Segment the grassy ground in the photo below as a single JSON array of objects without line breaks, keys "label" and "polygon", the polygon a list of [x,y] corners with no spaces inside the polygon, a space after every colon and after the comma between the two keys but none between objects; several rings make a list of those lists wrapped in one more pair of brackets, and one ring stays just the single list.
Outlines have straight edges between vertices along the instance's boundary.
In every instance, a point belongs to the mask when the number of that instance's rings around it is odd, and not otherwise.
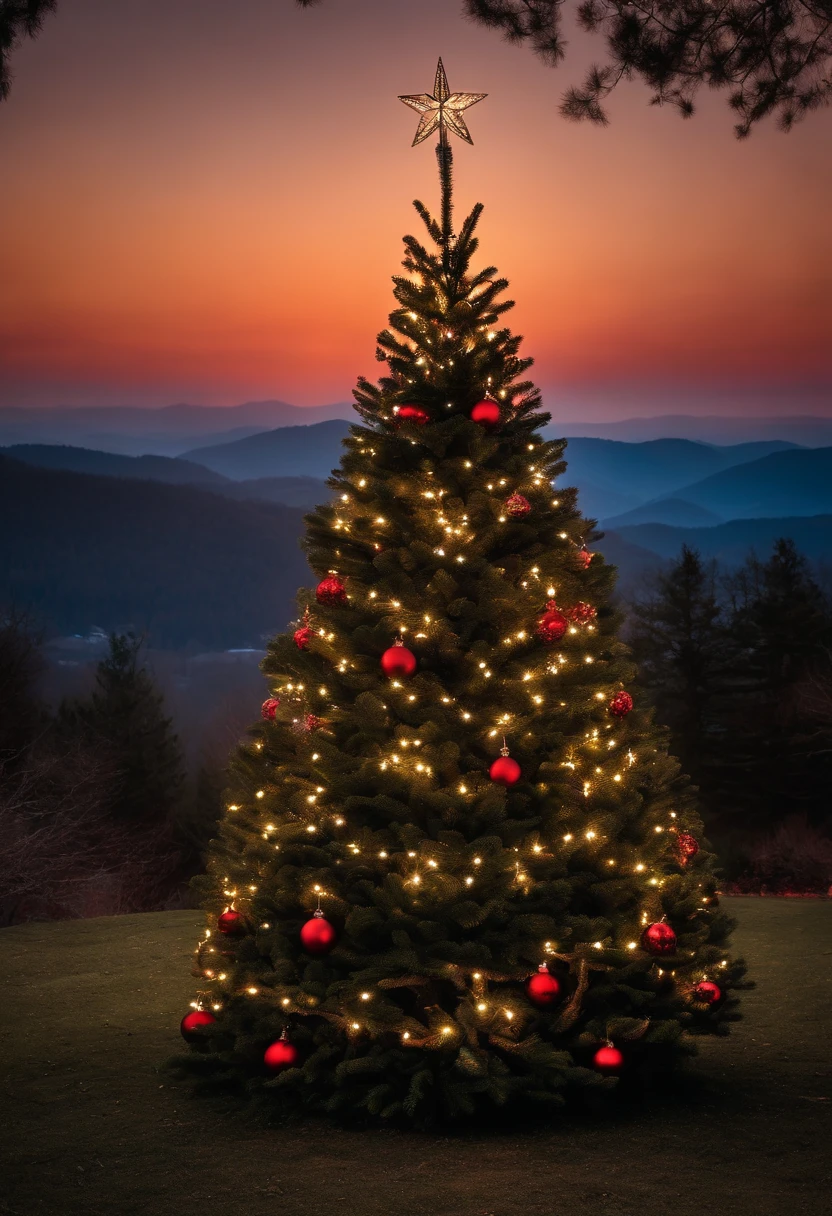
[{"label": "grassy ground", "polygon": [[19,927],[0,931],[0,969],[6,990],[0,1006],[3,1065],[0,1212],[9,1216],[98,1216],[108,1214],[178,1216],[612,1216],[820,1216],[832,1210],[832,902],[734,899],[729,902],[740,922],[736,946],[749,960],[759,988],[746,997],[746,1019],[728,1040],[705,1043],[697,1068],[705,1083],[697,1095],[608,1119],[523,1131],[443,1137],[389,1131],[351,1132],[316,1123],[289,1130],[267,1130],[213,1100],[193,1099],[158,1070],[178,1046],[178,1023],[190,1000],[189,957],[201,918],[190,911]]}]

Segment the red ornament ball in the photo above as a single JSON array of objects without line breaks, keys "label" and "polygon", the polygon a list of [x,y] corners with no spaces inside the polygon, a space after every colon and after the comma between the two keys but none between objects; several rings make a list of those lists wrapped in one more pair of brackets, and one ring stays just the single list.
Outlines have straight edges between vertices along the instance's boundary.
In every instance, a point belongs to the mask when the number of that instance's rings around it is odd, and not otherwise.
[{"label": "red ornament ball", "polygon": [[623,718],[632,711],[634,703],[632,697],[628,692],[621,690],[614,695],[608,706],[610,712],[614,717]]},{"label": "red ornament ball", "polygon": [[576,624],[586,624],[594,620],[597,615],[597,610],[593,605],[579,600],[578,602],[565,611],[569,620]]},{"label": "red ornament ball", "polygon": [[261,716],[263,720],[270,721],[274,720],[280,703],[279,698],[267,698],[262,704],[261,709]]},{"label": "red ornament ball", "polygon": [[180,1031],[186,1042],[201,1042],[201,1036],[197,1033],[200,1029],[215,1023],[216,1019],[210,1012],[200,1009],[194,1009],[185,1015],[180,1024]]},{"label": "red ornament ball", "polygon": [[617,1073],[622,1067],[624,1063],[624,1057],[620,1050],[610,1043],[600,1047],[594,1056],[593,1061],[596,1068],[603,1072],[611,1074]]},{"label": "red ornament ball", "polygon": [[561,639],[567,631],[568,625],[568,619],[558,607],[554,600],[550,600],[546,606],[546,610],[537,622],[537,635],[545,644],[553,644]]},{"label": "red ornament ball", "polygon": [[495,401],[484,399],[474,405],[470,414],[471,420],[480,425],[487,427],[492,427],[498,425],[500,421],[500,407]]},{"label": "red ornament ball", "polygon": [[308,625],[303,625],[294,632],[293,637],[294,643],[299,650],[304,650],[308,649],[309,643],[313,635],[313,629]]},{"label": "red ornament ball", "polygon": [[346,602],[346,589],[344,581],[334,574],[330,574],[319,583],[316,589],[316,598],[319,604],[336,607],[343,606]]},{"label": "red ornament ball", "polygon": [[407,404],[399,407],[396,417],[399,421],[406,422],[411,422],[419,426],[424,425],[430,421],[430,416],[425,410],[416,405],[411,404]]},{"label": "red ornament ball", "polygon": [[417,660],[414,654],[398,640],[393,646],[389,648],[382,654],[380,662],[384,674],[391,678],[407,678],[413,675],[417,668]]},{"label": "red ornament ball", "polygon": [[546,1007],[556,1002],[560,992],[560,982],[550,974],[545,963],[541,963],[537,972],[526,981],[526,992],[530,1000],[535,1004],[541,1007]]},{"label": "red ornament ball", "polygon": [[722,996],[722,991],[718,985],[711,981],[702,981],[694,988],[694,994],[697,1000],[710,1005],[718,1002]]},{"label": "red ornament ball", "polygon": [[696,855],[699,851],[699,845],[697,840],[691,833],[684,831],[680,831],[677,835],[677,846],[680,862],[684,865]]},{"label": "red ornament ball", "polygon": [[313,917],[304,924],[300,931],[300,936],[303,947],[310,954],[322,955],[328,953],[333,947],[337,939],[337,934],[335,928],[324,916],[319,909]]},{"label": "red ornament ball", "polygon": [[245,923],[242,914],[237,910],[233,908],[228,908],[217,918],[217,928],[220,933],[227,935],[233,935],[241,933],[245,931]]},{"label": "red ornament ball", "polygon": [[265,1066],[274,1073],[296,1066],[299,1058],[297,1048],[286,1039],[282,1038],[272,1043],[266,1050],[263,1057]]},{"label": "red ornament ball", "polygon": [[577,554],[578,560],[583,569],[587,569],[590,565],[595,554],[584,547],[581,547]]},{"label": "red ornament ball", "polygon": [[295,727],[296,732],[303,733],[310,733],[319,729],[323,724],[324,720],[313,713],[307,713],[303,718],[296,722]]},{"label": "red ornament ball", "polygon": [[527,498],[521,494],[515,492],[506,500],[504,506],[507,514],[514,518],[520,518],[524,517],[530,513],[532,508],[531,504]]},{"label": "red ornament ball", "polygon": [[519,764],[509,755],[505,754],[497,758],[490,767],[489,776],[493,782],[506,786],[510,786],[516,783],[521,777],[521,770]]},{"label": "red ornament ball", "polygon": [[648,952],[655,955],[663,955],[672,954],[676,951],[677,938],[673,929],[664,921],[648,925],[644,930],[641,936],[642,947]]}]

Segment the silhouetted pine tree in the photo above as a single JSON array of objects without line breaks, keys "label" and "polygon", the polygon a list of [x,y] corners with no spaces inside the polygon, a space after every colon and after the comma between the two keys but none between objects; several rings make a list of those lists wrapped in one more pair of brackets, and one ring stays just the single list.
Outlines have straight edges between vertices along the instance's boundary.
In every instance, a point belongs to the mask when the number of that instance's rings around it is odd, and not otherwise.
[{"label": "silhouetted pine tree", "polygon": [[111,814],[127,824],[161,823],[167,820],[178,801],[184,776],[182,750],[171,721],[165,714],[163,698],[149,673],[140,661],[141,640],[131,635],[111,634],[109,655],[97,665],[95,689],[87,701],[65,703],[59,712],[63,732],[78,734],[108,757],[116,773],[108,806]]},{"label": "silhouetted pine tree", "polygon": [[796,813],[807,813],[815,820],[825,812],[832,772],[832,755],[826,745],[813,742],[812,716],[804,694],[806,683],[828,668],[828,654],[832,641],[832,609],[791,539],[778,539],[769,559],[763,564],[753,555],[728,583],[730,595],[730,684],[723,724],[727,746],[717,791],[725,799],[727,815],[744,832],[756,835]]},{"label": "silhouetted pine tree", "polygon": [[713,777],[722,739],[718,718],[728,656],[728,640],[723,611],[717,595],[715,563],[704,564],[698,551],[683,545],[679,558],[653,580],[652,593],[632,605],[630,639],[639,668],[639,680],[648,688],[657,711],[657,718],[670,729],[672,748],[688,774],[707,791]]}]

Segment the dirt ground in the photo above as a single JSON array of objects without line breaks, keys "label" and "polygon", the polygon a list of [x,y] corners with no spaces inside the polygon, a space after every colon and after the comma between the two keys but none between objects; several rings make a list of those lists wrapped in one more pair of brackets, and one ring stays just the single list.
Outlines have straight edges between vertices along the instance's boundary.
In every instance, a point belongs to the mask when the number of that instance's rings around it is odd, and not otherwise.
[{"label": "dirt ground", "polygon": [[201,919],[195,912],[177,912],[15,927],[0,932],[3,1130],[0,1134],[0,1212],[5,1216],[202,1216],[678,1216],[819,1216],[832,1213],[832,901],[731,899],[739,924],[735,948],[747,958],[758,987],[745,998],[746,1018],[727,1040],[705,1043],[697,1068],[704,1085],[693,1095],[610,1118],[510,1132],[434,1136],[416,1133],[335,1130],[323,1123],[271,1131],[213,1100],[196,1099],[170,1082],[161,1065],[178,1047],[178,1024],[190,998],[190,955]]}]

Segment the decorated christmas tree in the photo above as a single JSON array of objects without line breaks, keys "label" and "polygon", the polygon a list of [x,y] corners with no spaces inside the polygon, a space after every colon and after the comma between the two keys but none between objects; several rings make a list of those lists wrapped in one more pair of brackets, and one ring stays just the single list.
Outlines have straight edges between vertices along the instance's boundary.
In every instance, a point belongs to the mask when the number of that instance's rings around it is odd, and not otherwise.
[{"label": "decorated christmas tree", "polygon": [[473,269],[480,204],[453,231],[450,131],[471,142],[462,112],[484,95],[450,94],[440,60],[433,94],[401,98],[422,114],[415,144],[439,131],[440,218],[415,203],[430,240],[405,239],[404,276],[394,278],[395,309],[378,340],[378,357],[390,369],[377,385],[361,379],[355,394],[358,415],[330,483],[332,498],[308,517],[305,545],[318,587],[301,593],[297,627],[271,641],[264,667],[270,686],[258,726],[236,755],[229,803],[200,888],[210,921],[196,952],[197,997],[181,1028],[193,1049],[187,1064],[205,1078],[257,1093],[280,1111],[321,1111],[426,1124],[501,1108],[551,1110],[584,1093],[665,1071],[693,1049],[694,1035],[726,1032],[744,970],[724,953],[731,922],[720,909],[691,790],[637,694],[636,677],[611,600],[615,573],[589,545],[596,536],[565,482],[564,442],[545,438],[539,393],[523,376],[530,363],[501,319],[511,306],[494,268]]}]

